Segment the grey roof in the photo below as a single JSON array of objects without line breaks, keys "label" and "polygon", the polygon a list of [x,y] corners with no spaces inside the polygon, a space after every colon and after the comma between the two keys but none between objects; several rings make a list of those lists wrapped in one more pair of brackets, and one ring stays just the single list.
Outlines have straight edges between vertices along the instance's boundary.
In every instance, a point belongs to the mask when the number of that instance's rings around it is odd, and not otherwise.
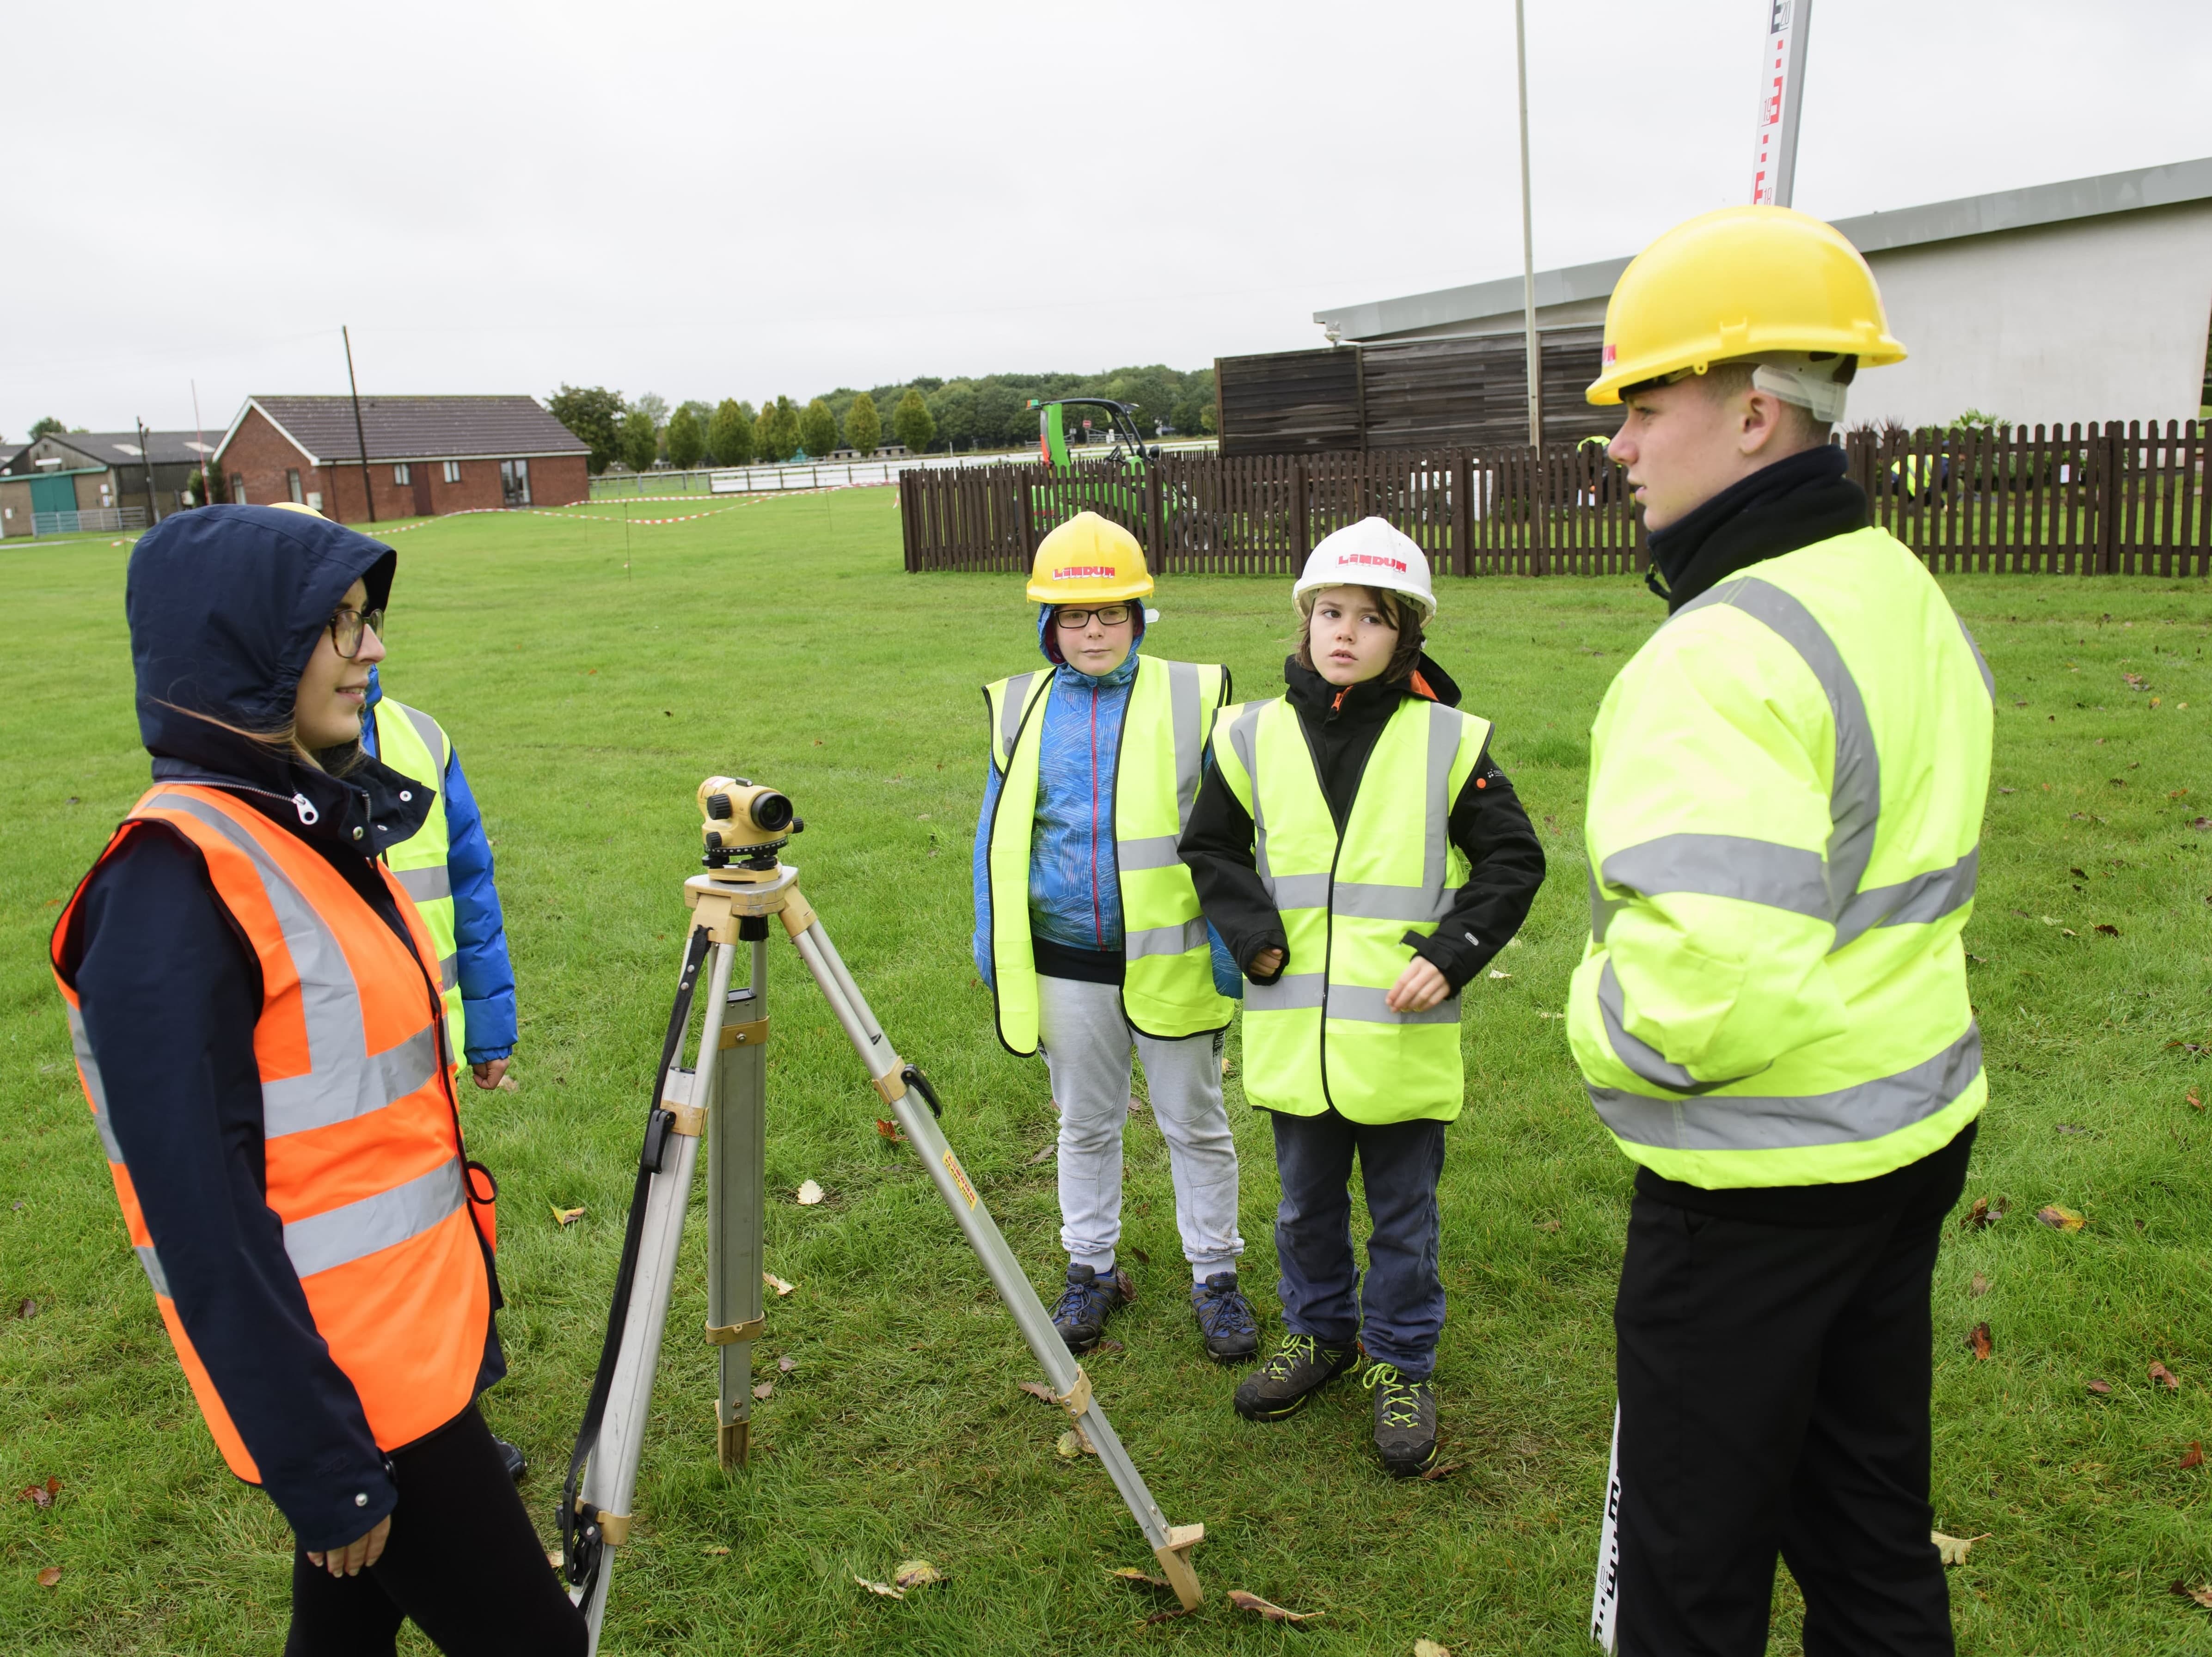
[{"label": "grey roof", "polygon": [[[1950,240],[2212,198],[2212,158],[2204,158],[1833,221],[1834,225],[1863,252],[1870,254]],[[1514,277],[1317,312],[1312,319],[1349,339],[1371,338],[1522,312],[1522,280]],[[1535,301],[1539,307],[1607,297],[1631,259],[1626,257],[1536,273]]]},{"label": "grey roof", "polygon": [[[135,430],[102,433],[63,432],[48,434],[46,440],[82,456],[90,464],[107,468],[136,466],[144,464],[139,433]],[[204,458],[212,460],[222,433],[186,430],[147,432],[144,446],[156,465],[197,464]],[[25,444],[0,458],[0,465],[10,464]],[[204,444],[205,451],[193,447],[194,444]]]},{"label": "grey roof", "polygon": [[[528,395],[496,396],[363,396],[359,402],[370,461],[586,454],[589,447]],[[346,396],[263,396],[252,397],[221,440],[226,447],[248,411],[256,408],[300,446],[313,464],[357,459],[361,453],[352,399]]]}]

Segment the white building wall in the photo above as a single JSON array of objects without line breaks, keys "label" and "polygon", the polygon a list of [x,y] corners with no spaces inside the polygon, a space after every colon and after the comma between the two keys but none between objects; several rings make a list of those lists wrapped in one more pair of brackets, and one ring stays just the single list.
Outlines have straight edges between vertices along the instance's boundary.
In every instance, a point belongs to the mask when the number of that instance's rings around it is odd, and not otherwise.
[{"label": "white building wall", "polygon": [[1846,423],[1940,424],[1972,407],[2018,424],[2118,420],[2189,420],[2197,416],[2212,308],[2212,201],[2200,201],[1874,253],[1869,261],[1881,285],[1892,330],[1911,354],[1905,363],[1863,372],[1851,388]]}]

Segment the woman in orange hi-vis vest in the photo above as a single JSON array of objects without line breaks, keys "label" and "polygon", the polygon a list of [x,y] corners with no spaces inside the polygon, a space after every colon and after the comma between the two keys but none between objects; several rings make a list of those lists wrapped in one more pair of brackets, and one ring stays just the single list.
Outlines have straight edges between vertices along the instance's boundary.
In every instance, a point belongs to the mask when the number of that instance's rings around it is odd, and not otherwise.
[{"label": "woman in orange hi-vis vest", "polygon": [[231,1471],[268,1491],[296,1535],[289,1654],[392,1654],[404,1619],[450,1654],[582,1652],[585,1624],[557,1582],[474,1399],[505,1371],[496,1337],[491,1181],[463,1149],[433,944],[417,912],[378,856],[419,828],[430,792],[361,751],[361,717],[396,560],[384,543],[302,513],[223,505],[168,518],[137,543],[126,588],[141,731],[155,779],[71,897],[51,946],[83,1083],[133,1247],[203,1414]]}]

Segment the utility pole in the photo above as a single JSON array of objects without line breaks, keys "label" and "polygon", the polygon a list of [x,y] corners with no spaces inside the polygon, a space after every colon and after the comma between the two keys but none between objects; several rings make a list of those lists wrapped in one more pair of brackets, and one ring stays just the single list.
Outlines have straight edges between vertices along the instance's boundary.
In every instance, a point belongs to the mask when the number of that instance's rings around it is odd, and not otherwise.
[{"label": "utility pole", "polygon": [[[344,342],[352,404],[368,520],[373,524],[377,521],[374,506],[373,483],[366,446],[365,433],[349,343],[349,334],[346,326],[342,325],[342,338]],[[336,502],[334,489],[331,506],[335,513]]]},{"label": "utility pole", "polygon": [[1769,15],[1762,53],[1752,203],[1791,207],[1794,175],[1812,0],[1766,0]]},{"label": "utility pole", "polygon": [[1533,241],[1525,35],[1525,0],[1516,0],[1516,56],[1519,116],[1522,214],[1523,224],[1525,349],[1527,369],[1527,399],[1530,446],[1540,447],[1542,442],[1540,357],[1537,337],[1534,290]]},{"label": "utility pole", "polygon": [[188,382],[191,385],[195,419],[196,452],[198,458],[201,484],[199,504],[204,506],[211,503],[211,489],[207,452],[197,397],[196,379]]},{"label": "utility pole", "polygon": [[154,477],[154,464],[150,452],[149,434],[144,426],[142,419],[134,416],[142,459],[144,466],[148,508],[148,525],[149,530],[159,519]]}]

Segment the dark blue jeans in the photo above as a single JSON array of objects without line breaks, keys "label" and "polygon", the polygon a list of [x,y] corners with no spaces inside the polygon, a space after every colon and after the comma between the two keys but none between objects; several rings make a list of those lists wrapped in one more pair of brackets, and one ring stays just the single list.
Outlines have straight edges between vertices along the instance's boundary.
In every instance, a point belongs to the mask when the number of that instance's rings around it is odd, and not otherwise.
[{"label": "dark blue jeans", "polygon": [[[1279,1297],[1287,1328],[1339,1347],[1358,1337],[1370,1358],[1394,1364],[1410,1379],[1430,1374],[1447,1302],[1438,1273],[1439,1219],[1437,1188],[1443,1162],[1445,1123],[1429,1119],[1381,1126],[1355,1123],[1333,1112],[1311,1117],[1273,1114],[1281,1195],[1276,1225]],[[1368,1268],[1363,1289],[1351,1235],[1350,1182],[1356,1153],[1369,1208]]]}]

